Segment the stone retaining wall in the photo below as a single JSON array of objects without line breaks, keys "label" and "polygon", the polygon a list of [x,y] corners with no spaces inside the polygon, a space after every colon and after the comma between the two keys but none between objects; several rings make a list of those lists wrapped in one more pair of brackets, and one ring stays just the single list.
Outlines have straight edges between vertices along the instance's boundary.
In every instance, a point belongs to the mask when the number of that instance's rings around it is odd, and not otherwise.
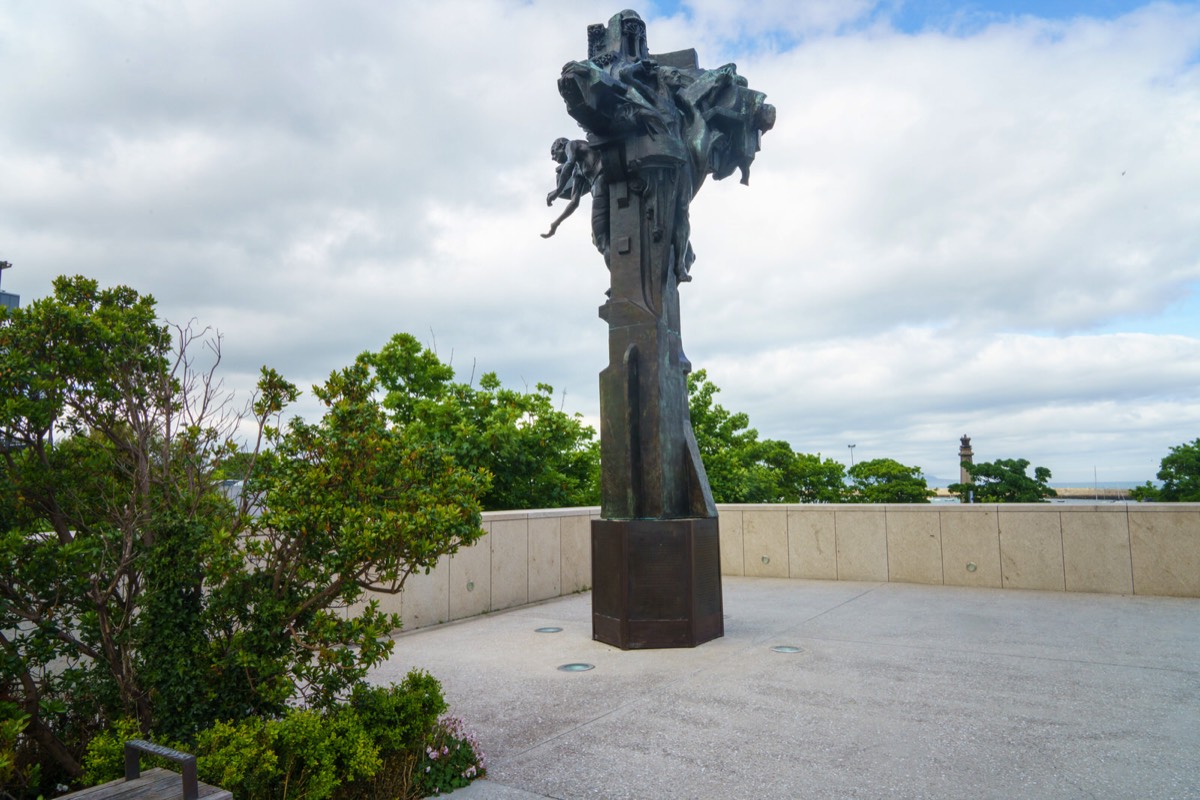
[{"label": "stone retaining wall", "polygon": [[[1200,597],[1200,504],[990,505],[933,505],[720,505],[722,574],[778,578],[899,582],[1015,589]],[[490,513],[484,514],[485,535],[475,545],[441,561],[429,575],[412,576],[401,596],[378,596],[385,609],[400,613],[406,630],[540,601],[590,588],[590,520],[600,513],[596,508]]]}]

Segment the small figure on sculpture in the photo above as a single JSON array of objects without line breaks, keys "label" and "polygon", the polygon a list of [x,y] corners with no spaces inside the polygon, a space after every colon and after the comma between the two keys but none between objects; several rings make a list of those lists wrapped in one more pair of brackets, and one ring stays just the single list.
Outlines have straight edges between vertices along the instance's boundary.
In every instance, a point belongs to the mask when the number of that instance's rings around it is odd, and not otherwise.
[{"label": "small figure on sculpture", "polygon": [[584,140],[569,140],[561,136],[552,143],[551,156],[558,164],[556,168],[556,188],[547,194],[547,206],[552,205],[555,199],[561,198],[569,200],[567,207],[553,223],[547,233],[541,234],[542,238],[551,238],[561,223],[577,209],[581,198],[586,193],[595,193],[597,182],[600,178],[600,157]]}]

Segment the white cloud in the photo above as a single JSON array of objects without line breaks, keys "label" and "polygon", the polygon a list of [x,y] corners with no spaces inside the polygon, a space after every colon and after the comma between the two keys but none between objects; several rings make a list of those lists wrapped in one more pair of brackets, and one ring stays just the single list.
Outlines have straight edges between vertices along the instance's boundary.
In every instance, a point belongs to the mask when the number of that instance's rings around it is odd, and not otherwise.
[{"label": "white cloud", "polygon": [[[1129,318],[1152,322],[1200,282],[1200,9],[1161,3],[1112,20],[1040,21],[1029,16],[954,33],[900,34],[888,27],[889,4],[696,1],[670,19],[647,18],[652,51],[696,46],[708,66],[731,58],[780,111],[746,188],[733,181],[706,184],[694,204],[695,281],[683,288],[683,333],[689,356],[721,385],[724,405],[748,412],[761,433],[842,459],[846,443],[952,475],[958,435],[971,433],[978,453],[1028,458],[1076,481],[1110,466],[1132,481],[1151,477],[1167,447],[1197,436],[1200,411],[1188,392],[1200,377],[1198,339],[1118,329]],[[605,269],[590,243],[587,204],[548,241],[537,236],[561,210],[543,204],[554,177],[547,146],[558,135],[579,136],[554,88],[562,63],[585,55],[587,23],[607,21],[616,8],[601,4],[467,0],[429,4],[195,3],[167,11],[157,3],[19,5],[0,10],[0,67],[18,79],[0,84],[1,241],[15,266],[4,285],[27,301],[47,292],[53,275],[79,272],[154,294],[169,319],[198,318],[223,330],[231,384],[244,383],[266,362],[305,386],[403,329],[438,345],[463,376],[495,369],[507,383],[546,381],[567,392],[567,407],[595,415],[596,375],[606,358],[605,328],[595,314],[607,283]]]},{"label": "white cloud", "polygon": [[687,10],[688,22],[698,35],[729,41],[765,39],[769,42],[784,43],[812,35],[833,32],[845,26],[861,20],[879,4],[874,0],[809,0],[805,2],[790,0],[745,0],[733,4],[725,0],[686,0],[682,4]]}]

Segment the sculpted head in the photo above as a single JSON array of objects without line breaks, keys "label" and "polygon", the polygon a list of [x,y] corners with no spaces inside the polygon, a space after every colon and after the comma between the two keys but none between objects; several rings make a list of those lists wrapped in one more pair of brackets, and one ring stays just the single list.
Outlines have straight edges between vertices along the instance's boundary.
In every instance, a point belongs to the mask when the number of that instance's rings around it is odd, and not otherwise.
[{"label": "sculpted head", "polygon": [[566,148],[568,143],[568,139],[564,137],[559,137],[552,143],[551,150],[551,156],[553,160],[561,163],[566,161]]}]

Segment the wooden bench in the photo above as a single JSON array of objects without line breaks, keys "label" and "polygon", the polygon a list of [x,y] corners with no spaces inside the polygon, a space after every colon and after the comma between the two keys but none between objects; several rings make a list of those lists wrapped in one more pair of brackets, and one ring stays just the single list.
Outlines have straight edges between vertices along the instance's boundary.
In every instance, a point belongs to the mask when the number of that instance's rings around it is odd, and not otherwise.
[{"label": "wooden bench", "polygon": [[[194,756],[140,740],[130,740],[125,744],[125,778],[92,787],[62,796],[59,800],[197,800],[202,797],[214,800],[234,800],[231,792],[199,782],[196,775],[196,760]],[[181,773],[161,768],[154,768],[142,773],[140,769],[140,753],[145,753],[169,759],[181,765]]]}]

